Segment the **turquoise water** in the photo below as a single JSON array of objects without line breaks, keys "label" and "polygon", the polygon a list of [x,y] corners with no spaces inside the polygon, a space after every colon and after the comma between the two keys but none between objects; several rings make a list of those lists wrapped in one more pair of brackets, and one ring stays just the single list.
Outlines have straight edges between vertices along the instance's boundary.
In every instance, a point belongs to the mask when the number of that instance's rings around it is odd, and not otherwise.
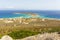
[{"label": "turquoise water", "polygon": [[[16,17],[25,18],[31,18],[33,16],[28,14],[30,13],[35,14],[39,16],[34,16],[34,18],[55,18],[60,19],[60,11],[39,11],[41,10],[37,11],[27,11],[21,10],[23,11],[19,10],[12,10],[14,11],[10,10],[0,10],[0,18],[18,18]],[[27,14],[25,13],[28,12]]]}]

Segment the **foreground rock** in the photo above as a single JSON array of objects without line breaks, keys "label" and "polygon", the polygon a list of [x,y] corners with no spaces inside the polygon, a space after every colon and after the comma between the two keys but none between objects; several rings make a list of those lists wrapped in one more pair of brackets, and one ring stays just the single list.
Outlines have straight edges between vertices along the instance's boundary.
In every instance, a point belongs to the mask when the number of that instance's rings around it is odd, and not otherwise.
[{"label": "foreground rock", "polygon": [[23,39],[20,40],[60,40],[60,34],[54,33],[43,33],[45,34],[40,34],[33,36],[27,37]]},{"label": "foreground rock", "polygon": [[0,39],[1,40],[13,40],[10,36],[6,35],[4,36]]}]

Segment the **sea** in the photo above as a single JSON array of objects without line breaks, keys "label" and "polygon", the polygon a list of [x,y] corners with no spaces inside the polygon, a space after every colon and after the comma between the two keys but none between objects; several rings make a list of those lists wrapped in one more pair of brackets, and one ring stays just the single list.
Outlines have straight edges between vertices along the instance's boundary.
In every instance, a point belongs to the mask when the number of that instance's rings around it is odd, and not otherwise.
[{"label": "sea", "polygon": [[[28,15],[29,13],[37,14],[39,18],[55,18],[55,19],[60,19],[60,11],[56,11],[56,10],[55,11],[54,10],[0,10],[0,18],[18,18],[18,17],[22,17],[22,18],[30,18],[31,17],[31,15]],[[28,13],[28,14],[25,14],[25,13]],[[23,13],[22,13],[23,12]],[[25,13],[24,13],[25,12]]]}]

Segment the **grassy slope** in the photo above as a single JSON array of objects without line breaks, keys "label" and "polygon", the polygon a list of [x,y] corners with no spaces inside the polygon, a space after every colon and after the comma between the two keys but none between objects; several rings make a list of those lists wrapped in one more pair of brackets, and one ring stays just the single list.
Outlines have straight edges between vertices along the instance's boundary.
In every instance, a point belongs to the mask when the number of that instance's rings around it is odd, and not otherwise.
[{"label": "grassy slope", "polygon": [[[26,28],[18,29],[20,27],[15,28],[9,29],[11,28],[7,29],[7,32],[5,28],[4,32],[3,30],[4,34],[1,34],[0,32],[0,37],[2,37],[4,35],[9,35],[13,38],[15,39],[19,39],[30,36],[35,35],[46,32],[50,33],[53,32],[59,32],[60,31],[60,27],[39,27],[41,28],[36,27]],[[9,30],[9,31],[8,32],[8,30]]]},{"label": "grassy slope", "polygon": [[12,38],[17,39],[24,38],[25,37],[34,35],[46,32],[50,32],[48,33],[53,32],[59,32],[60,30],[60,21],[55,21],[57,20],[53,21],[55,20],[47,20],[43,22],[43,21],[40,20],[42,19],[37,19],[36,21],[32,20],[34,21],[29,21],[32,19],[25,19],[24,22],[29,22],[29,24],[20,24],[19,21],[21,19],[14,21],[13,19],[14,23],[5,23],[2,21],[0,21],[0,38],[4,35],[10,35]]}]

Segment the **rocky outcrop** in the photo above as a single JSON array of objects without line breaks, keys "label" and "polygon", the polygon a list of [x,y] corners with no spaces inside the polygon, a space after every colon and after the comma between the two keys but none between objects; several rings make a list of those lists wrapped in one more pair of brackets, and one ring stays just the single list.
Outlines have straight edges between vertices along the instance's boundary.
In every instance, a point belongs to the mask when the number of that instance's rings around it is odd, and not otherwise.
[{"label": "rocky outcrop", "polygon": [[6,35],[4,36],[0,39],[1,40],[13,40],[10,36]]},{"label": "rocky outcrop", "polygon": [[60,34],[54,33],[43,33],[45,34],[40,34],[33,36],[27,37],[23,39],[20,40],[60,40]]}]

